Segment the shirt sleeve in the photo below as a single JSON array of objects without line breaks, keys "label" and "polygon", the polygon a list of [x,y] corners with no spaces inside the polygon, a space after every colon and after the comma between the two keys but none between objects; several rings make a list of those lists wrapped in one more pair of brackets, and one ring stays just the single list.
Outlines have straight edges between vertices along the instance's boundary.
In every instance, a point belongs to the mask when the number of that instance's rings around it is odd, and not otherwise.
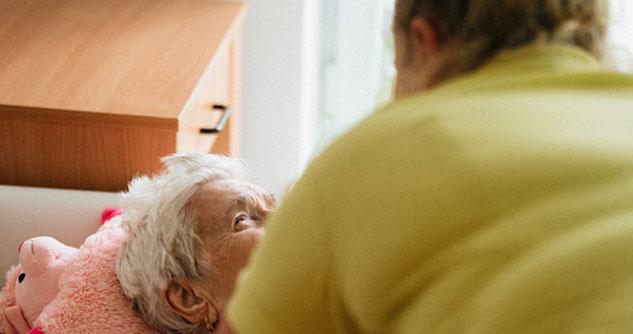
[{"label": "shirt sleeve", "polygon": [[229,305],[229,319],[235,333],[319,333],[330,332],[327,327],[325,302],[328,277],[328,241],[324,234],[324,222],[320,219],[318,205],[308,181],[304,178],[297,183],[278,209],[269,224],[263,239],[249,265],[244,271],[239,279],[235,294]]}]

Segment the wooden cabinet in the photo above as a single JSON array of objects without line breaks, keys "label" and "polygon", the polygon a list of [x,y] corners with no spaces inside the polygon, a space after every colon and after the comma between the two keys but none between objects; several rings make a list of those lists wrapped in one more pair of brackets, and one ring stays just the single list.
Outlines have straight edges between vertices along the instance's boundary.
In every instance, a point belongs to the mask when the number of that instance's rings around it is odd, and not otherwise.
[{"label": "wooden cabinet", "polygon": [[[124,190],[129,180],[136,175],[156,172],[161,166],[160,157],[176,152],[209,152],[238,156],[241,23],[245,5],[236,1],[185,0],[0,0],[0,184],[113,191]],[[220,132],[215,128],[218,123],[225,123]]]}]

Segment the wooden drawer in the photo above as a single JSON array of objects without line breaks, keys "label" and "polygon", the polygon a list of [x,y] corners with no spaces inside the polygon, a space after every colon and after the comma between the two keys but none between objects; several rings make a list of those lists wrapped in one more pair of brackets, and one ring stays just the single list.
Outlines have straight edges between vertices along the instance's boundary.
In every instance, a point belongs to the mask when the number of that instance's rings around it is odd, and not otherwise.
[{"label": "wooden drawer", "polygon": [[[235,1],[110,0],[106,1],[60,0],[2,0],[0,7],[0,90],[0,184],[94,190],[123,191],[134,176],[156,172],[161,168],[160,158],[176,152],[209,152],[236,156],[238,152],[239,98],[241,26],[245,5]],[[222,115],[213,105],[229,107],[232,115],[219,134],[201,133],[201,129],[214,127]]]},{"label": "wooden drawer", "polygon": [[68,119],[51,115],[40,117],[34,115],[48,114],[46,110],[32,110],[33,114],[26,115],[23,109],[10,109],[6,107],[0,107],[0,115],[13,117],[0,117],[0,151],[3,157],[0,161],[0,179],[3,184],[59,188],[115,191],[124,190],[131,177],[140,174],[152,173],[160,168],[158,157],[173,153],[176,132],[167,127],[149,127],[127,120],[107,119],[103,120],[93,119],[78,121],[74,115]]},{"label": "wooden drawer", "polygon": [[[179,120],[179,124],[177,148],[178,152],[198,152],[202,153],[211,152],[219,133],[214,131],[224,130],[227,124],[218,124],[235,112],[232,105],[231,92],[232,88],[230,75],[229,48],[222,48],[201,79],[186,106]],[[221,125],[221,129],[215,127]]]}]

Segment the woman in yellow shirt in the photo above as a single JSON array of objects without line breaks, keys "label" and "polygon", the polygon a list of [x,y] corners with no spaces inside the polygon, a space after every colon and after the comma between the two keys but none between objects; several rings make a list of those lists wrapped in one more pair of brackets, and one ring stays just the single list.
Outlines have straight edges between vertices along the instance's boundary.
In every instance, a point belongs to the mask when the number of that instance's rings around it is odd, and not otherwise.
[{"label": "woman in yellow shirt", "polygon": [[462,1],[398,0],[394,28],[396,39],[397,101],[367,118],[317,158],[278,209],[248,269],[242,276],[229,310],[229,320],[237,333],[519,333],[562,332],[633,333],[633,77],[608,71],[599,65],[606,28],[606,0],[562,0]]}]

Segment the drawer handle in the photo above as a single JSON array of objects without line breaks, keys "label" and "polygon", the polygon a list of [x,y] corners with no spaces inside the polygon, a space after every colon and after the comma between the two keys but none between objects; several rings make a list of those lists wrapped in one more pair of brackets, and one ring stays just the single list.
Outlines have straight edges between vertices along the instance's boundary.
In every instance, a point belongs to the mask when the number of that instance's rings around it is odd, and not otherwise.
[{"label": "drawer handle", "polygon": [[201,128],[200,131],[201,134],[217,134],[223,130],[231,114],[231,109],[224,105],[217,105],[217,104],[212,107],[213,110],[221,111],[223,113],[216,125],[212,128]]}]

